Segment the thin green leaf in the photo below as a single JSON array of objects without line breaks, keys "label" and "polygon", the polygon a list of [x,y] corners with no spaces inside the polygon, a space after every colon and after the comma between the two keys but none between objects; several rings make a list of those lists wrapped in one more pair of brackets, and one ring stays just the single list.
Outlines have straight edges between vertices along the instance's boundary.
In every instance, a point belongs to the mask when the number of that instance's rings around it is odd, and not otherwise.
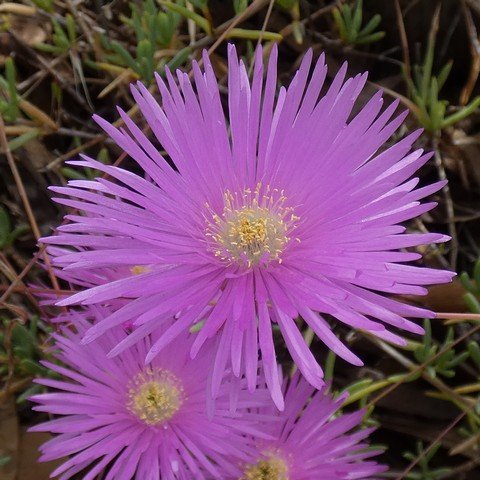
[{"label": "thin green leaf", "polygon": [[477,260],[474,266],[473,274],[474,282],[475,280],[476,291],[479,292],[480,292],[480,259],[478,260]]},{"label": "thin green leaf", "polygon": [[479,369],[480,367],[480,348],[479,344],[475,341],[470,341],[468,344],[468,350],[469,354],[472,359],[476,364]]},{"label": "thin green leaf", "polygon": [[6,209],[0,206],[0,248],[4,248],[10,244],[11,238],[11,230],[12,226],[11,223],[10,218]]},{"label": "thin green leaf", "polygon": [[115,41],[114,40],[111,44],[111,46],[112,50],[118,54],[127,66],[128,66],[133,70],[137,72],[138,72],[138,65],[137,63],[131,55],[119,42]]},{"label": "thin green leaf", "polygon": [[249,30],[238,28],[232,28],[228,33],[225,38],[240,38],[254,40],[261,38],[267,41],[274,41],[278,42],[283,40],[283,36],[279,33],[266,31],[256,30]]},{"label": "thin green leaf", "polygon": [[469,292],[465,294],[463,298],[469,310],[473,313],[480,313],[480,303],[475,295],[474,295],[470,292]]},{"label": "thin green leaf", "polygon": [[325,371],[324,378],[326,382],[327,382],[333,378],[334,368],[335,367],[336,355],[333,351],[329,350],[325,364]]},{"label": "thin green leaf", "polygon": [[385,36],[385,32],[381,31],[372,34],[365,37],[362,37],[354,42],[358,45],[362,45],[366,44],[373,43],[381,39]]},{"label": "thin green leaf", "polygon": [[422,70],[422,77],[420,85],[420,94],[424,102],[427,103],[428,92],[431,80],[432,70],[433,66],[434,50],[435,42],[433,38],[430,38],[428,42],[426,54],[424,64]]},{"label": "thin green leaf", "polygon": [[210,24],[207,19],[198,14],[197,13],[187,9],[187,8],[169,1],[163,0],[159,0],[161,5],[174,12],[178,13],[184,17],[191,20],[195,23],[201,28],[209,35],[212,33]]},{"label": "thin green leaf", "polygon": [[381,17],[379,14],[375,14],[369,21],[364,28],[360,31],[360,35],[365,36],[370,34],[375,31],[378,26],[380,25],[381,21]]},{"label": "thin green leaf", "polygon": [[40,131],[37,129],[33,129],[9,141],[8,144],[10,150],[13,151],[21,147],[31,140],[39,136]]},{"label": "thin green leaf", "polygon": [[368,385],[366,385],[352,393],[349,396],[345,401],[343,405],[348,405],[365,398],[372,393],[381,389],[391,384],[388,380],[382,380],[380,381],[374,382]]},{"label": "thin green leaf", "polygon": [[71,45],[76,43],[77,34],[76,36],[76,29],[75,20],[74,18],[71,14],[67,14],[65,18],[68,36]]},{"label": "thin green leaf", "polygon": [[458,277],[460,282],[464,288],[468,291],[473,293],[474,291],[474,286],[467,272],[462,272]]},{"label": "thin green leaf", "polygon": [[65,32],[58,22],[55,18],[52,18],[52,23],[54,30],[53,38],[55,45],[63,49],[67,49],[70,45],[69,40]]},{"label": "thin green leaf", "polygon": [[480,105],[480,96],[474,99],[470,104],[462,108],[462,109],[446,118],[442,124],[442,128],[444,128],[453,125],[467,117],[473,113]]},{"label": "thin green leaf", "polygon": [[448,61],[441,70],[437,78],[438,84],[438,89],[441,90],[445,83],[450,73],[453,63],[452,61]]},{"label": "thin green leaf", "polygon": [[191,48],[189,47],[184,47],[184,48],[178,51],[177,53],[167,64],[171,70],[174,70],[185,64],[192,52]]},{"label": "thin green leaf", "polygon": [[76,170],[69,167],[64,167],[60,169],[61,174],[67,179],[80,180],[85,180],[87,177],[83,174]]},{"label": "thin green leaf", "polygon": [[17,397],[16,402],[18,404],[20,404],[28,400],[29,398],[30,397],[39,393],[42,391],[42,386],[37,384],[34,385],[28,388]]},{"label": "thin green leaf", "polygon": [[342,16],[340,12],[336,7],[332,11],[332,15],[335,23],[339,31],[340,38],[344,41],[348,40],[347,39],[347,34],[345,24]]},{"label": "thin green leaf", "polygon": [[348,4],[343,4],[341,8],[342,15],[346,30],[348,32],[352,31],[352,20],[353,22],[351,8]]},{"label": "thin green leaf", "polygon": [[236,16],[237,15],[243,12],[247,8],[248,4],[248,0],[233,0],[233,4],[235,12]]},{"label": "thin green leaf", "polygon": [[294,7],[298,2],[298,0],[276,0],[276,4],[282,8],[289,11],[290,10],[294,8]]},{"label": "thin green leaf", "polygon": [[8,92],[9,99],[8,103],[6,119],[12,122],[16,121],[19,115],[19,109],[18,104],[19,100],[16,87],[16,71],[14,62],[12,58],[8,57],[5,62],[5,75]]},{"label": "thin green leaf", "polygon": [[361,27],[363,14],[363,0],[357,0],[355,7],[352,23],[352,28],[355,33],[359,32]]}]

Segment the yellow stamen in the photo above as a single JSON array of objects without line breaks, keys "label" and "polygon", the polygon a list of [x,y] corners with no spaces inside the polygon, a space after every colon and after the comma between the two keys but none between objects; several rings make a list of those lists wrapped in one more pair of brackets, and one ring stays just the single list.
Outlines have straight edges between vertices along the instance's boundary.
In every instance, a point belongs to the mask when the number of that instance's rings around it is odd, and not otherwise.
[{"label": "yellow stamen", "polygon": [[255,464],[250,466],[245,470],[243,475],[240,480],[289,480],[288,469],[288,465],[280,458],[275,456],[271,456],[268,458],[262,459]]},{"label": "yellow stamen", "polygon": [[133,275],[137,275],[151,271],[150,270],[150,268],[148,266],[136,265],[132,267],[131,268],[130,270]]},{"label": "yellow stamen", "polygon": [[210,214],[210,219],[207,218],[207,224],[206,235],[213,239],[212,252],[218,257],[229,262],[235,262],[250,267],[275,261],[281,264],[281,256],[290,240],[299,218],[293,212],[293,208],[284,206],[286,199],[283,191],[272,189],[267,185],[264,189],[259,182],[253,191],[247,187],[242,193],[227,191],[224,196],[224,207],[222,215],[215,214],[207,204]]},{"label": "yellow stamen", "polygon": [[156,425],[163,424],[172,418],[176,412],[180,409],[183,401],[183,389],[177,378],[171,372],[164,370],[158,369],[139,373],[133,380],[129,386],[127,398],[127,408],[138,418],[148,425]]}]

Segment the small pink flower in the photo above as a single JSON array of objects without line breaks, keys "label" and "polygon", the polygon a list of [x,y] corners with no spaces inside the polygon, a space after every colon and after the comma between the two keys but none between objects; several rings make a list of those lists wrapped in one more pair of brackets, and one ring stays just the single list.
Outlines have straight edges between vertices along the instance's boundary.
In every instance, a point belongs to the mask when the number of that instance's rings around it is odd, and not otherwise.
[{"label": "small pink flower", "polygon": [[372,479],[379,473],[387,470],[386,466],[377,463],[370,459],[382,452],[370,448],[366,440],[371,432],[372,428],[358,429],[365,411],[356,411],[352,413],[338,413],[347,395],[342,395],[334,399],[325,391],[317,392],[297,373],[290,381],[284,383],[285,401],[285,411],[279,412],[272,406],[261,408],[258,413],[268,419],[263,431],[271,436],[274,440],[257,440],[257,455],[252,463],[244,465],[244,472],[241,480],[261,479],[268,480],[311,480],[315,479],[336,480],[349,480]]},{"label": "small pink flower", "polygon": [[88,345],[81,345],[80,339],[90,325],[85,316],[99,320],[107,313],[103,308],[92,307],[81,313],[70,313],[70,323],[76,324],[77,334],[65,327],[61,335],[54,335],[57,357],[61,364],[44,362],[45,366],[59,375],[61,379],[43,378],[37,382],[53,389],[52,393],[36,395],[30,399],[38,404],[34,410],[54,415],[55,419],[33,427],[32,431],[50,432],[57,435],[41,447],[41,462],[64,458],[65,462],[51,474],[67,480],[81,471],[83,480],[94,480],[100,472],[105,471],[104,480],[204,480],[238,478],[241,474],[240,465],[251,460],[255,450],[250,436],[268,438],[259,427],[255,410],[271,401],[267,389],[261,388],[254,394],[247,392],[245,382],[238,382],[234,385],[224,382],[214,406],[207,394],[207,385],[210,381],[210,367],[214,350],[208,346],[192,361],[189,355],[192,341],[192,336],[183,332],[173,345],[167,346],[147,367],[143,361],[151,345],[160,335],[160,330],[141,338],[133,347],[112,358],[107,358],[107,353],[116,345],[131,338],[119,329],[112,330],[109,334]]}]

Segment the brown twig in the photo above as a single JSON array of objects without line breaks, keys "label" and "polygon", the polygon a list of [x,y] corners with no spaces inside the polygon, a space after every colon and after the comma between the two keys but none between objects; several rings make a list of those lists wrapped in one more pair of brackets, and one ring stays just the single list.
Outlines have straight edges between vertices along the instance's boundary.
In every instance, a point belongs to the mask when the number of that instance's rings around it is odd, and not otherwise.
[{"label": "brown twig", "polygon": [[399,0],[395,0],[395,9],[397,22],[402,48],[403,63],[405,76],[411,81],[411,66],[407,35],[406,33],[405,26]]},{"label": "brown twig", "polygon": [[22,283],[23,278],[27,275],[32,268],[37,262],[39,257],[43,255],[46,247],[45,245],[41,245],[39,249],[32,257],[28,263],[20,273],[15,278],[11,283],[7,289],[0,298],[0,304],[4,303],[7,300],[11,293],[13,293],[18,284]]},{"label": "brown twig", "polygon": [[[0,256],[1,260],[0,264],[2,267],[3,272],[7,279],[11,282],[15,281],[18,277],[18,275],[11,264],[8,260],[6,256],[0,251]],[[23,284],[24,288],[22,292],[28,299],[35,309],[40,313],[40,308],[37,301],[26,286]],[[4,303],[0,300],[0,306]]]},{"label": "brown twig", "polygon": [[[257,42],[257,48],[261,43],[263,35],[266,30],[272,11],[275,0],[270,0],[268,7],[262,26],[260,35]],[[249,77],[250,77],[253,71],[254,66],[254,62],[251,62],[248,73]],[[266,48],[263,53],[265,56],[265,54],[268,50]]]},{"label": "brown twig", "polygon": [[[442,190],[444,197],[447,216],[447,220],[449,231],[449,235],[451,236],[450,247],[450,252],[449,259],[452,270],[456,270],[457,259],[458,255],[458,242],[456,226],[454,219],[455,215],[454,207],[449,184],[447,183]],[[440,153],[438,137],[433,137],[434,158],[434,162],[438,172],[439,180],[447,180],[446,170],[444,165],[443,158]]]},{"label": "brown twig", "polygon": [[262,39],[268,25],[269,20],[272,12],[275,1],[276,0],[270,0],[268,7],[262,26],[260,35],[257,42],[257,46],[261,44]]},{"label": "brown twig", "polygon": [[[8,143],[5,131],[3,118],[0,114],[0,144],[2,149],[2,153],[6,156],[11,171],[25,210],[32,231],[37,241],[40,239],[41,235],[39,228],[32,209],[24,186],[16,164],[11,153]],[[45,250],[43,254],[44,259],[51,282],[55,290],[59,290],[59,285],[56,277],[50,265],[50,261]]]},{"label": "brown twig", "polygon": [[438,477],[438,480],[443,480],[452,479],[457,480],[462,477],[459,475],[462,473],[468,472],[475,467],[480,465],[480,458],[474,458],[463,463],[457,466],[446,472],[442,475]]},{"label": "brown twig", "polygon": [[465,20],[466,27],[470,42],[470,48],[472,60],[469,75],[466,83],[460,94],[460,105],[467,105],[480,73],[480,43],[477,30],[470,10],[467,6],[465,0],[462,0],[462,8]]},{"label": "brown twig", "polygon": [[[467,412],[463,411],[444,429],[440,433],[421,454],[416,457],[407,467],[395,480],[403,480],[408,474],[422,459],[426,457],[431,450],[459,423],[467,414]],[[470,410],[472,410],[476,407],[473,405]]]},{"label": "brown twig", "polygon": [[[309,16],[299,22],[301,25],[305,26],[309,23],[314,21],[318,19],[322,16],[330,12],[337,6],[337,2],[335,1],[330,4],[317,10]],[[294,27],[294,23],[291,23],[278,32],[282,35],[283,39],[284,38],[292,34]]]},{"label": "brown twig", "polygon": [[[220,34],[213,44],[208,50],[209,55],[215,51],[228,34],[234,27],[248,18],[254,14],[269,3],[271,0],[256,0],[251,4],[242,12],[229,21],[224,23],[215,30],[215,34],[221,33]],[[200,60],[198,65],[202,65],[202,61]]]},{"label": "brown twig", "polygon": [[439,312],[435,312],[436,318],[443,319],[449,319],[470,320],[476,320],[480,321],[480,314],[470,313],[459,313]]},{"label": "brown twig", "polygon": [[88,104],[85,99],[83,99],[71,85],[71,82],[66,80],[59,74],[59,70],[51,67],[50,63],[48,62],[32,48],[27,45],[17,36],[13,30],[10,30],[9,33],[15,41],[21,45],[28,53],[31,59],[35,59],[59,84],[66,91],[70,94],[75,101],[87,111],[90,111],[90,108]]},{"label": "brown twig", "polygon": [[480,3],[477,1],[479,0],[466,0],[466,1],[471,9],[476,12],[479,17],[480,15]]}]

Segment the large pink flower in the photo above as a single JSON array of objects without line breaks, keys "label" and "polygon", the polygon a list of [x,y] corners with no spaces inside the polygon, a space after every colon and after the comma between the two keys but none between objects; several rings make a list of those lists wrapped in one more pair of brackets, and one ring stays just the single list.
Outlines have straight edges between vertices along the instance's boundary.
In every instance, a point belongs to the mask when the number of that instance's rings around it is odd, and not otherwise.
[{"label": "large pink flower", "polygon": [[157,147],[123,111],[119,110],[126,127],[118,129],[97,116],[96,121],[144,172],[140,175],[87,158],[72,163],[108,174],[109,179],[71,181],[69,186],[52,189],[65,197],[56,200],[83,213],[67,216],[71,221],[46,242],[77,249],[57,258],[60,265],[73,271],[104,269],[126,269],[128,276],[85,290],[64,300],[60,304],[100,304],[122,298],[129,302],[86,332],[84,342],[96,340],[106,332],[134,319],[137,328],[110,353],[117,354],[177,315],[177,320],[145,353],[149,363],[181,333],[201,321],[191,354],[195,358],[208,337],[218,337],[211,390],[214,397],[218,394],[224,371],[228,368],[238,377],[245,376],[251,391],[257,385],[258,350],[272,397],[280,410],[283,406],[271,325],[278,325],[291,356],[308,382],[319,389],[322,385],[322,371],[303,339],[296,321],[300,316],[329,348],[352,364],[361,365],[362,361],[345,347],[333,333],[323,314],[328,314],[347,325],[401,344],[404,340],[386,328],[392,327],[420,334],[423,328],[404,317],[433,317],[434,313],[387,298],[384,294],[426,294],[424,285],[448,282],[453,273],[410,265],[422,256],[405,248],[447,240],[443,234],[407,234],[401,223],[430,210],[436,204],[419,202],[445,185],[441,182],[418,189],[414,172],[431,158],[420,150],[410,151],[420,132],[413,133],[388,148],[381,148],[405,119],[405,113],[395,117],[396,101],[381,113],[383,102],[380,91],[352,118],[352,109],[365,83],[366,74],[345,80],[345,64],[323,96],[319,96],[327,73],[322,55],[310,75],[313,54],[309,50],[288,89],[282,87],[276,98],[276,47],[270,55],[265,82],[263,75],[262,49],[257,49],[252,83],[243,62],[238,60],[234,46],[229,46],[228,121],[224,114],[216,79],[207,55],[203,57],[204,71],[194,62],[195,91],[186,73],[177,72],[178,83],[167,69],[167,84],[157,75],[162,101],[161,107],[141,82],[131,91],[149,127],[169,157],[168,163]]}]

